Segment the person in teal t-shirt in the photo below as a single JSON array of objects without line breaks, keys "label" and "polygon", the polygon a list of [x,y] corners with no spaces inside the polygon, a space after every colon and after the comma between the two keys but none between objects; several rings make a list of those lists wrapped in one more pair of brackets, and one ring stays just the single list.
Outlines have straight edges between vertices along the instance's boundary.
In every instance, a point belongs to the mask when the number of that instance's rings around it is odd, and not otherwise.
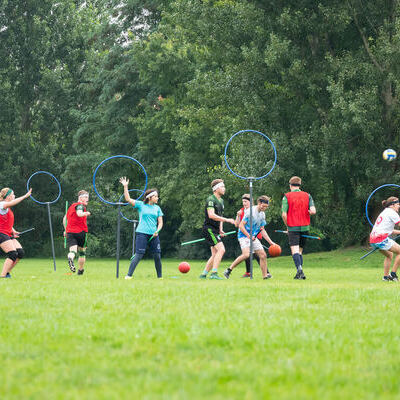
[{"label": "person in teal t-shirt", "polygon": [[158,234],[163,226],[163,214],[161,209],[157,204],[159,198],[157,189],[149,189],[144,192],[144,201],[135,200],[130,197],[128,188],[129,180],[125,177],[120,178],[120,182],[124,187],[124,196],[126,201],[138,210],[139,214],[139,223],[136,231],[135,248],[135,255],[131,263],[125,279],[131,279],[136,267],[143,257],[146,251],[148,245],[155,261],[155,266],[158,278],[162,278],[161,249],[160,242]]}]

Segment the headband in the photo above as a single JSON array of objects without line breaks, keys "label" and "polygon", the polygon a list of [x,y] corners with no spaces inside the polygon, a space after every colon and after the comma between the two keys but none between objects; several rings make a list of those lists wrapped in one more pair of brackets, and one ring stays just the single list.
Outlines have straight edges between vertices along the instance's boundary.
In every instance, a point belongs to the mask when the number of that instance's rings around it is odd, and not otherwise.
[{"label": "headband", "polygon": [[146,194],[146,199],[150,199],[151,197],[156,195],[158,194],[157,191],[154,191],[150,192],[147,196]]},{"label": "headband", "polygon": [[246,200],[250,201],[250,198],[248,197],[244,196],[243,195],[242,200]]},{"label": "headband", "polygon": [[10,195],[13,191],[12,189],[9,189],[6,194],[5,193],[4,199]]},{"label": "headband", "polygon": [[300,187],[301,185],[302,184],[296,183],[290,183],[289,181],[289,183],[291,186]]},{"label": "headband", "polygon": [[259,202],[262,203],[269,205],[267,204],[269,204],[269,200],[260,199]]},{"label": "headband", "polygon": [[215,191],[219,188],[225,186],[224,183],[225,182],[219,182],[219,183],[213,186],[212,189],[214,191]]},{"label": "headband", "polygon": [[387,204],[386,207],[388,207],[392,205],[400,203],[400,201],[398,200],[394,201],[393,201]]}]

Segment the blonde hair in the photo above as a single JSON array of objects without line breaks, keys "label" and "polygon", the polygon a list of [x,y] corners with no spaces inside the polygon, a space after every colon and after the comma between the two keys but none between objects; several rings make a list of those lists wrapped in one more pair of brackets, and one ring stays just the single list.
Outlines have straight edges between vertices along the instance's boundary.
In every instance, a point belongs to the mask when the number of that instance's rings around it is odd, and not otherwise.
[{"label": "blonde hair", "polygon": [[289,183],[291,185],[293,185],[300,186],[302,182],[301,178],[297,176],[294,176],[290,178]]},{"label": "blonde hair", "polygon": [[78,198],[82,196],[89,196],[89,192],[85,191],[86,190],[82,190],[78,192]]},{"label": "blonde hair", "polygon": [[211,188],[212,188],[219,183],[223,182],[223,180],[221,179],[214,179],[211,183]]},{"label": "blonde hair", "polygon": [[0,200],[4,200],[4,198],[9,190],[13,190],[7,187],[6,187],[4,188],[0,191]]},{"label": "blonde hair", "polygon": [[257,202],[266,202],[268,205],[270,201],[270,197],[269,197],[265,195],[261,195],[263,196],[259,196],[257,200]]}]

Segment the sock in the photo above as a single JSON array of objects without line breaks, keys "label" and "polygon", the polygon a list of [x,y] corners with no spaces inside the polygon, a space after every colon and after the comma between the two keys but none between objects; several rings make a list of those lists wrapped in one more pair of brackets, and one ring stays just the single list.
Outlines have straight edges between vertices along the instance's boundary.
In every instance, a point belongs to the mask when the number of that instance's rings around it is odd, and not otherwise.
[{"label": "sock", "polygon": [[218,270],[216,270],[218,269],[213,267],[212,270],[213,275],[215,273],[216,274]]},{"label": "sock", "polygon": [[127,276],[132,276],[134,272],[136,267],[142,258],[143,258],[144,254],[141,254],[137,253],[131,262],[128,272]]},{"label": "sock", "polygon": [[154,253],[153,256],[154,259],[157,276],[159,278],[163,277],[162,276],[162,269],[161,258],[161,254],[159,253]]},{"label": "sock", "polygon": [[301,265],[301,257],[299,253],[296,253],[292,255],[293,260],[295,264],[297,270],[300,271],[302,270]]},{"label": "sock", "polygon": [[208,273],[207,269],[205,268],[203,271],[202,275],[207,275]]},{"label": "sock", "polygon": [[301,253],[300,255],[300,262],[301,268],[303,265],[303,257]]},{"label": "sock", "polygon": [[248,257],[245,261],[246,269],[246,273],[250,274],[248,273],[250,273],[250,260]]}]

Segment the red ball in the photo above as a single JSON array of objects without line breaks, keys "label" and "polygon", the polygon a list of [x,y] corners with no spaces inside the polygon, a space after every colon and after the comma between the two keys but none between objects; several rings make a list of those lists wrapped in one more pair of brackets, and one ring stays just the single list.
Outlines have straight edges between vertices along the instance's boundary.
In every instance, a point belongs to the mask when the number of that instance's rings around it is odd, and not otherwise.
[{"label": "red ball", "polygon": [[273,245],[271,245],[268,250],[270,256],[273,257],[277,257],[281,255],[281,247],[279,245],[275,244]]},{"label": "red ball", "polygon": [[186,273],[190,271],[190,267],[189,263],[185,262],[182,262],[180,263],[178,268],[181,273]]}]

